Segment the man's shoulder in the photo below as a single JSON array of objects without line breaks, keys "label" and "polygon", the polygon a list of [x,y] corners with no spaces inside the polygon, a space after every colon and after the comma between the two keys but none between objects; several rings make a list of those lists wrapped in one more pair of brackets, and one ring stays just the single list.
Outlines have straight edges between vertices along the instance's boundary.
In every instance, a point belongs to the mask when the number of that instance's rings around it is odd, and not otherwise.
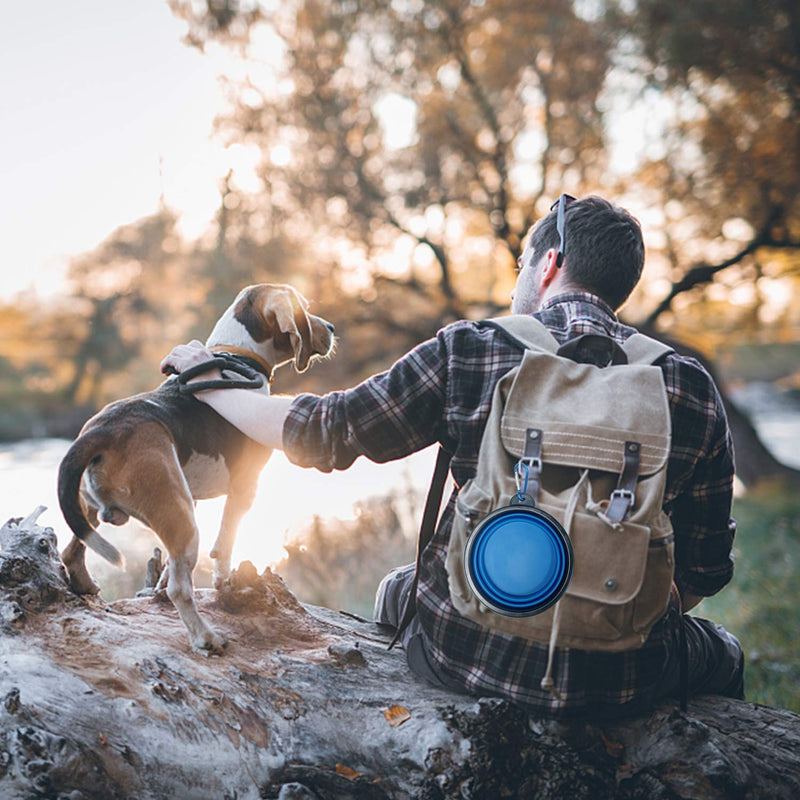
[{"label": "man's shoulder", "polygon": [[438,331],[438,336],[450,343],[457,342],[462,343],[499,344],[514,347],[514,341],[505,336],[501,325],[495,324],[499,319],[460,320],[447,325]]}]

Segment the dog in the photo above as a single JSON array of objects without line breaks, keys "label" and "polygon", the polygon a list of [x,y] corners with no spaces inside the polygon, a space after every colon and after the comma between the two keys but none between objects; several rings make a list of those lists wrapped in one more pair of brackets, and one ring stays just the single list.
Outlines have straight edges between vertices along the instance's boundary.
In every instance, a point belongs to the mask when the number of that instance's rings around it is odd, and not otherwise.
[{"label": "dog", "polygon": [[[215,586],[220,589],[229,575],[232,549],[240,520],[253,504],[259,474],[273,452],[245,436],[206,404],[180,391],[178,377],[170,377],[155,390],[111,403],[87,421],[59,465],[58,496],[62,513],[74,536],[62,555],[72,590],[82,595],[100,592],[84,564],[86,545],[119,568],[125,566],[120,552],[95,531],[98,520],[120,526],[133,517],[154,530],[169,553],[167,592],[188,630],[192,648],[221,654],[226,641],[201,618],[194,603],[192,575],[198,557],[198,531],[194,514],[194,500],[227,495],[218,536],[210,554],[214,561]],[[301,373],[312,359],[329,355],[334,345],[334,326],[308,312],[308,302],[289,285],[261,284],[244,288],[216,324],[205,345],[212,351],[238,358],[265,377],[261,391],[268,394],[274,368],[291,361]]]}]

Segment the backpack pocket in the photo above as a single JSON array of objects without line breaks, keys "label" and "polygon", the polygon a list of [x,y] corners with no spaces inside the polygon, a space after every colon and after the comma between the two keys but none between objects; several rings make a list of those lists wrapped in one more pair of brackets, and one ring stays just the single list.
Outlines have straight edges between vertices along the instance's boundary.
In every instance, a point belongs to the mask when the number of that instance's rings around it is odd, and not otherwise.
[{"label": "backpack pocket", "polygon": [[473,619],[469,609],[476,609],[478,605],[467,580],[464,559],[464,554],[468,538],[479,521],[493,510],[495,504],[492,497],[473,480],[469,480],[457,495],[455,503],[456,509],[451,531],[446,559],[446,568],[451,599],[456,609],[463,615]]},{"label": "backpack pocket", "polygon": [[[620,530],[614,529],[593,514],[577,511],[572,521],[570,536],[574,552],[574,570],[571,581],[559,603],[562,607],[558,646],[611,651],[638,648],[643,643],[650,628],[666,609],[672,575],[672,542],[656,538],[652,543],[649,527],[625,522]],[[467,483],[456,501],[456,512],[447,557],[447,569],[451,599],[456,609],[464,616],[489,629],[543,643],[549,642],[555,608],[527,617],[512,617],[499,614],[485,607],[473,593],[467,581],[464,560],[466,542],[475,526],[493,507],[492,498],[474,483]],[[563,523],[564,509],[543,503],[541,508]]]},{"label": "backpack pocket", "polygon": [[[573,577],[560,603],[562,607],[557,645],[588,650],[620,650],[637,648],[645,641],[634,628],[634,614],[638,596],[643,587],[649,553],[650,531],[647,527],[625,522],[620,530],[614,529],[593,514],[577,511],[572,522],[570,534],[575,557]],[[554,609],[524,620],[528,632],[516,634],[541,642],[549,641]],[[561,509],[552,509],[542,506],[557,518],[564,513]]]},{"label": "backpack pocket", "polygon": [[674,575],[674,538],[671,524],[664,514],[661,525],[653,530],[653,534],[649,542],[646,571],[646,579],[635,601],[633,627],[636,632],[646,636],[654,624],[663,616],[667,609]]}]

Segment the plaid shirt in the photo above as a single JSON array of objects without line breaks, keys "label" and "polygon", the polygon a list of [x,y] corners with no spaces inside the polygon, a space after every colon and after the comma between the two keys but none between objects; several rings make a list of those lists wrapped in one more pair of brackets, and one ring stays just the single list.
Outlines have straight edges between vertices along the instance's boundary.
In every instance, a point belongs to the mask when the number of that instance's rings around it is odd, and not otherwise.
[{"label": "plaid shirt", "polygon": [[[415,348],[386,371],[347,391],[334,392],[322,397],[306,394],[298,396],[291,406],[283,434],[286,454],[295,464],[327,471],[347,468],[360,454],[378,463],[400,458],[438,442],[452,455],[451,472],[458,487],[475,475],[478,452],[496,382],[519,363],[524,351],[496,329],[463,320],[443,328],[436,337]],[[489,631],[458,614],[450,600],[444,560],[455,506],[455,491],[441,516],[436,533],[423,555],[416,605],[433,656],[443,671],[477,694],[500,695],[518,703],[534,714],[563,717],[638,712],[650,706],[666,663],[678,617],[673,608],[657,623],[643,647],[627,652],[591,652],[557,647],[552,675],[563,700],[559,703],[539,687],[547,662],[547,645]],[[672,417],[672,440],[664,504],[675,530],[675,580],[681,591],[709,597],[726,585],[733,575],[732,544],[736,524],[730,517],[734,468],[732,444],[722,402],[710,376],[696,360],[672,354],[661,360]],[[599,298],[583,292],[568,292],[551,299],[536,314],[560,343],[586,333],[606,334],[621,343],[636,331],[619,323],[612,309]]]}]

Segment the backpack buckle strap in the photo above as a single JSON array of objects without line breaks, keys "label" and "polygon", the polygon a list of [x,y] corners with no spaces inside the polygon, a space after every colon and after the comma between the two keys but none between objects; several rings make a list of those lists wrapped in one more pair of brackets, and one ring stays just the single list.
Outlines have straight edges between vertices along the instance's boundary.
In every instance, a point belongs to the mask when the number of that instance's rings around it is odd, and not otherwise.
[{"label": "backpack buckle strap", "polygon": [[538,498],[540,483],[540,478],[543,464],[542,459],[542,443],[543,433],[541,429],[529,428],[526,431],[523,455],[520,461],[527,469],[526,480],[527,493],[536,502]]},{"label": "backpack buckle strap", "polygon": [[609,505],[605,513],[606,518],[613,523],[618,523],[625,519],[633,506],[635,498],[635,492],[638,476],[641,447],[639,443],[632,441],[625,442],[623,461],[623,468],[616,488],[611,494]]}]

